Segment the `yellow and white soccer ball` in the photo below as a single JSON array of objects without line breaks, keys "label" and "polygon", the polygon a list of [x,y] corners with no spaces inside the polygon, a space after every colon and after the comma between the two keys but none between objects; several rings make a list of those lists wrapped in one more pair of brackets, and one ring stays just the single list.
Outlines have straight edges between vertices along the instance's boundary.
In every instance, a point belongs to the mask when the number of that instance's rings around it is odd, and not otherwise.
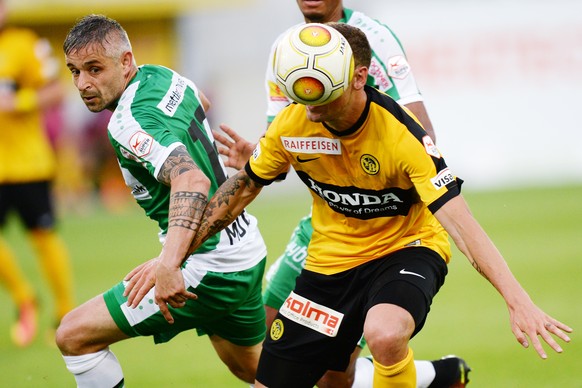
[{"label": "yellow and white soccer ball", "polygon": [[295,28],[282,38],[276,49],[273,66],[278,86],[287,97],[300,104],[316,106],[329,103],[341,96],[348,86],[353,75],[354,65],[352,50],[349,44],[343,35],[333,28],[323,24],[315,23],[309,23]]}]

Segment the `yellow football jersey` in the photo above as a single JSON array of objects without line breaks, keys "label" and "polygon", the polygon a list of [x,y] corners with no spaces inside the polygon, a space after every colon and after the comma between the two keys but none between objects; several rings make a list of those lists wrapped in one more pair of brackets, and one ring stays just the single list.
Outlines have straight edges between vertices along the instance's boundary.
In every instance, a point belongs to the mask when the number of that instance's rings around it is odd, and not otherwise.
[{"label": "yellow football jersey", "polygon": [[279,113],[257,146],[246,168],[252,178],[265,185],[283,177],[291,164],[313,197],[312,214],[313,236],[309,246],[305,269],[325,274],[332,274],[353,268],[365,262],[380,258],[399,249],[423,246],[434,250],[448,263],[451,254],[448,235],[433,215],[441,206],[460,192],[460,181],[453,176],[435,145],[416,120],[388,96],[367,86],[368,104],[362,116],[352,129],[339,133],[321,123],[309,122],[303,105],[293,104]]},{"label": "yellow football jersey", "polygon": [[[8,113],[0,111],[0,183],[19,183],[50,179],[54,176],[56,167],[55,157],[44,128],[41,113],[36,107],[31,106],[16,112]],[[32,32],[25,29],[8,28],[0,30],[0,99],[5,91],[13,91],[17,93],[28,93],[32,96],[35,90],[57,75],[56,63],[50,55],[50,46],[47,40],[40,39]]]}]

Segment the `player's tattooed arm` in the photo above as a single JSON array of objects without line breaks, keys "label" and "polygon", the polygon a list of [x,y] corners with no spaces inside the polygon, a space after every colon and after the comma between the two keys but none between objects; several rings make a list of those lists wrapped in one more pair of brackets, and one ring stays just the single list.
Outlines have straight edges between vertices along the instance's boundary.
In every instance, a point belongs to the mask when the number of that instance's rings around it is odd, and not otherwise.
[{"label": "player's tattooed arm", "polygon": [[180,191],[171,194],[169,207],[168,226],[169,228],[177,226],[196,231],[208,200],[207,195],[196,192]]},{"label": "player's tattooed arm", "polygon": [[479,264],[474,258],[470,257],[468,259],[470,263],[477,272],[482,276],[489,281],[491,281],[490,280],[486,273],[484,272]]},{"label": "player's tattooed arm", "polygon": [[[208,200],[207,194],[202,192],[192,191],[179,189],[171,191],[168,218],[168,227],[181,227],[196,231]],[[158,175],[158,180],[166,185],[171,186],[172,180],[174,180],[183,174],[191,172],[197,172],[202,174],[200,170],[184,146],[179,146],[172,151],[162,166]]]},{"label": "player's tattooed arm", "polygon": [[169,186],[170,186],[172,179],[186,172],[193,170],[199,170],[199,167],[197,166],[188,152],[185,146],[177,146],[170,154],[162,166],[158,174],[157,179],[161,182]]},{"label": "player's tattooed arm", "polygon": [[263,186],[254,181],[248,176],[244,170],[242,170],[222,184],[207,204],[196,236],[192,244],[190,251],[194,250],[208,238],[224,229],[240,215],[244,209],[259,193]]}]

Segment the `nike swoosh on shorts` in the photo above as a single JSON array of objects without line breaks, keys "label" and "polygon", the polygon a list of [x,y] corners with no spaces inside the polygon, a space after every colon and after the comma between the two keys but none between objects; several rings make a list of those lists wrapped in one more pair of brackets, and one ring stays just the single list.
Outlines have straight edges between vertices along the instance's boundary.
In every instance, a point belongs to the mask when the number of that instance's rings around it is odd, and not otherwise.
[{"label": "nike swoosh on shorts", "polygon": [[406,275],[411,275],[420,277],[424,279],[426,279],[423,275],[413,272],[405,270],[406,269],[402,269],[398,272],[401,274]]}]

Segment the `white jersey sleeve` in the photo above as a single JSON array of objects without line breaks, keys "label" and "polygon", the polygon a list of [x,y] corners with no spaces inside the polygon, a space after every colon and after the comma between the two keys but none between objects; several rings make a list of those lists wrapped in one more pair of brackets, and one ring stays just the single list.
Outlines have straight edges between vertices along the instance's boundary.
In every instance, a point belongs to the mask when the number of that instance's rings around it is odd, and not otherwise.
[{"label": "white jersey sleeve", "polygon": [[385,25],[376,20],[371,18],[360,12],[345,9],[346,23],[360,29],[366,34],[372,50],[372,60],[369,71],[368,85],[372,86],[389,95],[402,105],[423,100],[417,84],[401,43],[393,32]]},{"label": "white jersey sleeve", "polygon": [[271,47],[267,64],[265,79],[265,84],[267,100],[267,122],[271,123],[276,115],[291,102],[279,88],[276,82],[276,78],[273,67],[274,59],[276,48],[280,40],[292,29],[299,25],[299,24],[288,29],[277,37]]}]

